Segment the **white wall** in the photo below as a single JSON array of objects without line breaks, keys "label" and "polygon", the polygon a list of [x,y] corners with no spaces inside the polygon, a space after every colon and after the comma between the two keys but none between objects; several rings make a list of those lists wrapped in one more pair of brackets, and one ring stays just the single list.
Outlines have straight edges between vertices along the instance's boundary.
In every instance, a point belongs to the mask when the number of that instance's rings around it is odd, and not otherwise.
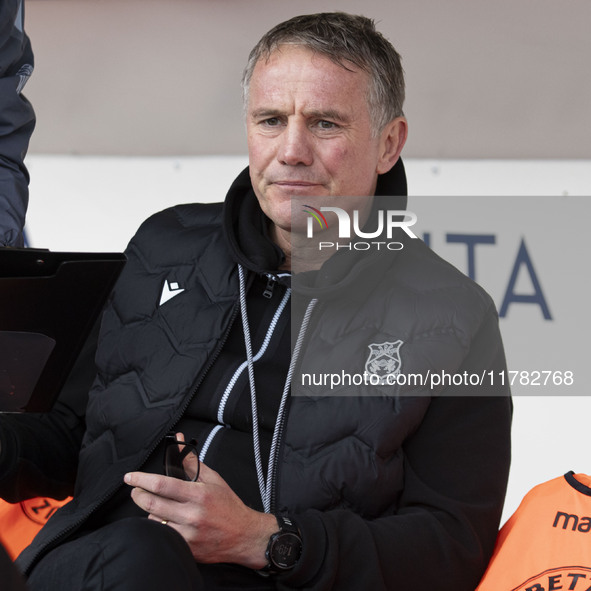
[{"label": "white wall", "polygon": [[411,124],[406,157],[435,158],[591,158],[591,80],[587,58],[591,55],[591,3],[586,0],[298,0],[26,0],[26,24],[36,55],[36,71],[25,89],[40,115],[31,150],[36,153],[147,155],[244,154],[239,81],[248,53],[263,33],[275,24],[294,15],[335,9],[364,14],[377,20],[379,28],[402,53],[407,82],[406,113]]}]

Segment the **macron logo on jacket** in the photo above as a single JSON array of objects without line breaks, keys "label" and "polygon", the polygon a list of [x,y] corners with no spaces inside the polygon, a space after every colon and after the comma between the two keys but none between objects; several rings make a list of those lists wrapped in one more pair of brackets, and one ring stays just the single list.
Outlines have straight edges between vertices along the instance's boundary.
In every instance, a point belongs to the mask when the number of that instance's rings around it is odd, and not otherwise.
[{"label": "macron logo on jacket", "polygon": [[159,304],[161,306],[168,301],[185,290],[184,288],[181,288],[177,282],[171,282],[167,279],[164,283]]}]

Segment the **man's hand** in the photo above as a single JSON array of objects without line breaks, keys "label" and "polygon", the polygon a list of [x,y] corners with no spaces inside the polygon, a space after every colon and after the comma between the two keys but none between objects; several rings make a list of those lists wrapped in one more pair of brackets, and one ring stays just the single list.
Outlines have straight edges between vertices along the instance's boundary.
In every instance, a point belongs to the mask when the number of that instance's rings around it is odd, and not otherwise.
[{"label": "man's hand", "polygon": [[137,472],[126,474],[124,481],[133,488],[130,496],[138,506],[149,513],[149,519],[164,521],[179,532],[187,542],[195,559],[203,563],[234,563],[255,569],[263,568],[267,563],[265,552],[270,535],[278,530],[277,521],[273,515],[255,511],[244,504],[217,472],[201,463],[200,474],[197,482],[189,482],[167,476]]}]

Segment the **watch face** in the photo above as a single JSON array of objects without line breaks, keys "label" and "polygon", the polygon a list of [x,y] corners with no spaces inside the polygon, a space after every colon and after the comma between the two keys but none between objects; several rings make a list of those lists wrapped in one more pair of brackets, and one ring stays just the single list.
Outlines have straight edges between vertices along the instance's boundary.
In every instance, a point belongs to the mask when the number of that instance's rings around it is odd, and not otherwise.
[{"label": "watch face", "polygon": [[300,556],[302,547],[301,539],[295,534],[287,532],[281,532],[274,540],[269,552],[269,556],[274,566],[281,569],[289,569],[294,567]]}]

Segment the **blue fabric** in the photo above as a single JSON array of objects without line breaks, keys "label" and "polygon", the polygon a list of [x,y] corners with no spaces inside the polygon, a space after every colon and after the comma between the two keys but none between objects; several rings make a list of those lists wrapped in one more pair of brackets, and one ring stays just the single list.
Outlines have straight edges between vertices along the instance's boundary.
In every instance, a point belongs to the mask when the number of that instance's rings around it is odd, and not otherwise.
[{"label": "blue fabric", "polygon": [[0,191],[0,246],[24,246],[23,231],[29,196],[28,189],[29,177],[24,160],[35,125],[35,116],[33,108],[29,102],[20,92],[33,70],[34,60],[30,42],[23,29],[23,9],[21,0],[4,0],[0,5]]}]

